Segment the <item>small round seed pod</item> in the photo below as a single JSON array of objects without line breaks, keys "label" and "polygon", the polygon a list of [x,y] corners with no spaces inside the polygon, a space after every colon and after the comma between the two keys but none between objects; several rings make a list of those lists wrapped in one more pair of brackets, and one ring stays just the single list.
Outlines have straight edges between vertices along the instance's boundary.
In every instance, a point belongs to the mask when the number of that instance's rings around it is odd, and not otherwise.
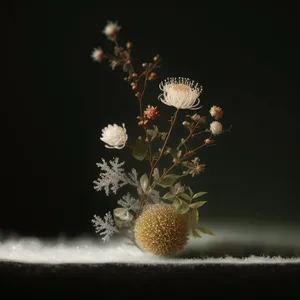
[{"label": "small round seed pod", "polygon": [[188,234],[189,230],[188,223],[186,216],[179,214],[174,207],[168,204],[155,204],[150,206],[140,215],[136,221],[134,232],[136,241],[140,248],[153,254],[161,256],[167,256],[175,254],[178,252],[183,250],[187,244],[188,240]]}]

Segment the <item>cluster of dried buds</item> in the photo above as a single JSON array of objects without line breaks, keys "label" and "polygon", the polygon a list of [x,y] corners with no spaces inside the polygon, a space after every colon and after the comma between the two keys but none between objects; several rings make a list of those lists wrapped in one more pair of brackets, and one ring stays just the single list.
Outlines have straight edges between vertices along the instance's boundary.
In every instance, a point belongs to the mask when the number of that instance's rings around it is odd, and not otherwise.
[{"label": "cluster of dried buds", "polygon": [[157,107],[152,106],[148,105],[143,114],[143,117],[139,116],[136,118],[139,120],[138,124],[139,126],[143,126],[145,128],[147,127],[150,120],[154,120],[160,116],[160,114],[157,108]]},{"label": "cluster of dried buds", "polygon": [[[210,109],[210,115],[214,120],[210,123],[209,127],[204,130],[206,132],[211,132],[211,137],[204,140],[204,144],[208,146],[214,144],[214,139],[213,141],[212,136],[216,136],[222,133],[223,131],[223,127],[221,123],[218,121],[222,119],[224,113],[222,109],[223,108],[221,108],[217,106],[212,106]],[[191,116],[189,115],[186,116],[191,120],[187,121],[187,120],[183,121],[182,125],[189,129],[190,136],[192,137],[198,134],[196,130],[207,127],[208,121],[208,117],[206,116],[202,116],[196,113]]]},{"label": "cluster of dried buds", "polygon": [[189,115],[186,116],[190,118],[190,121],[183,121],[182,125],[188,128],[190,132],[191,133],[196,132],[194,131],[200,128],[207,123],[207,118],[199,115],[200,114],[195,113],[195,114],[191,116]]},{"label": "cluster of dried buds", "polygon": [[116,22],[110,22],[110,20],[102,32],[107,36],[107,38],[113,42],[114,42],[114,53],[105,53],[101,47],[95,48],[91,55],[94,61],[100,62],[105,59],[109,61],[112,71],[118,67],[120,68],[129,75],[123,79],[129,83],[136,96],[140,101],[143,96],[144,90],[144,84],[140,84],[141,80],[144,79],[144,81],[152,81],[157,78],[157,74],[154,70],[160,65],[161,59],[159,55],[154,56],[152,62],[146,62],[142,63],[138,72],[135,68],[132,61],[131,52],[133,48],[133,42],[127,42],[125,47],[120,46],[117,37],[119,32],[121,28]]},{"label": "cluster of dried buds", "polygon": [[[200,158],[198,157],[196,157],[190,161],[181,161],[177,164],[183,166],[188,169],[185,171],[183,171],[183,175],[191,174],[192,176],[193,177],[205,171],[205,169],[206,165],[200,163]],[[194,152],[193,155],[195,154]]]},{"label": "cluster of dried buds", "polygon": [[129,71],[129,76],[124,78],[125,81],[129,82],[133,91],[135,91],[135,95],[138,99],[139,98],[141,97],[144,91],[143,90],[140,86],[140,82],[142,78],[147,81],[152,81],[156,79],[157,79],[157,73],[153,71],[158,65],[160,61],[160,59],[159,55],[158,55],[153,58],[154,63],[143,63],[142,66],[141,70],[139,73],[134,70],[131,60],[130,62],[132,67]]}]

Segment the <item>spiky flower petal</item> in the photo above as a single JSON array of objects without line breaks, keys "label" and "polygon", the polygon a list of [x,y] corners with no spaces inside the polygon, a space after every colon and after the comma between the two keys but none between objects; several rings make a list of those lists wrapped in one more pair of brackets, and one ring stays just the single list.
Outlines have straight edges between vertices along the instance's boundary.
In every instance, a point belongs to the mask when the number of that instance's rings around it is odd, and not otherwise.
[{"label": "spiky flower petal", "polygon": [[175,107],[178,109],[182,109],[195,110],[199,109],[198,105],[199,105],[200,101],[199,97],[202,91],[202,86],[198,87],[198,83],[195,83],[189,79],[180,77],[178,78],[168,78],[164,81],[160,83],[159,88],[164,92],[159,95],[159,100],[166,104],[166,105]]}]

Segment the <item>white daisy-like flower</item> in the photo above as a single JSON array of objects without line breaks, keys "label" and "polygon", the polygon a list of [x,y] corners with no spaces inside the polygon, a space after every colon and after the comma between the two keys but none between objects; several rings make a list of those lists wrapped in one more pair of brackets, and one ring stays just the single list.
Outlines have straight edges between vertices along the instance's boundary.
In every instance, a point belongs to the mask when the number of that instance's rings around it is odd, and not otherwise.
[{"label": "white daisy-like flower", "polygon": [[101,140],[105,143],[106,143],[105,147],[111,149],[115,148],[116,149],[120,149],[124,148],[128,138],[128,136],[126,132],[125,124],[122,124],[122,127],[115,124],[111,125],[109,124],[108,126],[103,129],[102,130],[102,137],[99,139]]},{"label": "white daisy-like flower", "polygon": [[200,108],[199,105],[200,101],[199,97],[202,91],[202,86],[198,87],[198,83],[194,83],[194,82],[187,78],[180,77],[178,78],[168,78],[164,81],[160,83],[159,88],[164,92],[158,96],[159,100],[168,106],[172,106],[178,109],[183,109],[196,110]]},{"label": "white daisy-like flower", "polygon": [[222,133],[223,129],[223,127],[221,123],[217,121],[213,121],[210,125],[210,130],[213,135],[218,135]]},{"label": "white daisy-like flower", "polygon": [[101,62],[102,59],[104,55],[104,53],[102,49],[103,48],[97,47],[99,48],[94,48],[93,52],[92,52],[91,56],[94,61]]},{"label": "white daisy-like flower", "polygon": [[104,29],[103,32],[108,38],[112,40],[120,30],[121,28],[118,24],[117,22],[108,21],[107,24]]}]

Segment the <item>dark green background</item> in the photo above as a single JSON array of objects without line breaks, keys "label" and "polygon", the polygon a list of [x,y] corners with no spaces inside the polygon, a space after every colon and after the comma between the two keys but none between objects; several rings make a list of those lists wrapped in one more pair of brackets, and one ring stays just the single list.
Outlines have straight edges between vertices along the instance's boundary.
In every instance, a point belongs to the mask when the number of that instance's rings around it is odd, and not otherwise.
[{"label": "dark green background", "polygon": [[[208,166],[207,171],[196,179],[195,189],[208,191],[208,203],[202,210],[201,216],[207,220],[221,220],[251,222],[279,222],[284,224],[299,221],[299,197],[299,54],[296,8],[276,5],[269,1],[258,6],[241,4],[221,5],[199,3],[199,8],[185,4],[164,8],[148,3],[130,7],[104,7],[102,1],[63,4],[40,3],[26,4],[7,10],[8,40],[1,44],[8,54],[1,59],[9,66],[2,71],[6,77],[1,102],[1,189],[0,230],[27,235],[54,236],[60,233],[71,235],[93,232],[90,220],[94,213],[101,214],[115,207],[116,198],[109,198],[93,189],[93,180],[97,178],[98,171],[95,164],[103,157],[110,158],[116,155],[116,151],[107,151],[99,138],[103,127],[112,122],[125,122],[129,130],[136,130],[137,103],[130,89],[123,81],[123,74],[119,71],[111,72],[106,63],[96,64],[90,58],[92,49],[100,44],[105,50],[112,46],[102,33],[107,20],[118,20],[122,26],[121,35],[124,42],[131,40],[134,45],[134,55],[140,61],[149,60],[158,53],[163,57],[163,68],[160,72],[161,78],[172,76],[190,77],[204,86],[202,98],[202,114],[215,104],[224,108],[226,126],[233,125],[232,132],[221,136],[216,147],[203,151],[200,157]],[[157,101],[158,89],[153,83],[147,95],[147,102],[162,107],[162,117],[168,118],[169,110]],[[145,168],[139,163],[128,159],[128,167]],[[127,154],[122,152],[121,157],[127,160]]]}]

